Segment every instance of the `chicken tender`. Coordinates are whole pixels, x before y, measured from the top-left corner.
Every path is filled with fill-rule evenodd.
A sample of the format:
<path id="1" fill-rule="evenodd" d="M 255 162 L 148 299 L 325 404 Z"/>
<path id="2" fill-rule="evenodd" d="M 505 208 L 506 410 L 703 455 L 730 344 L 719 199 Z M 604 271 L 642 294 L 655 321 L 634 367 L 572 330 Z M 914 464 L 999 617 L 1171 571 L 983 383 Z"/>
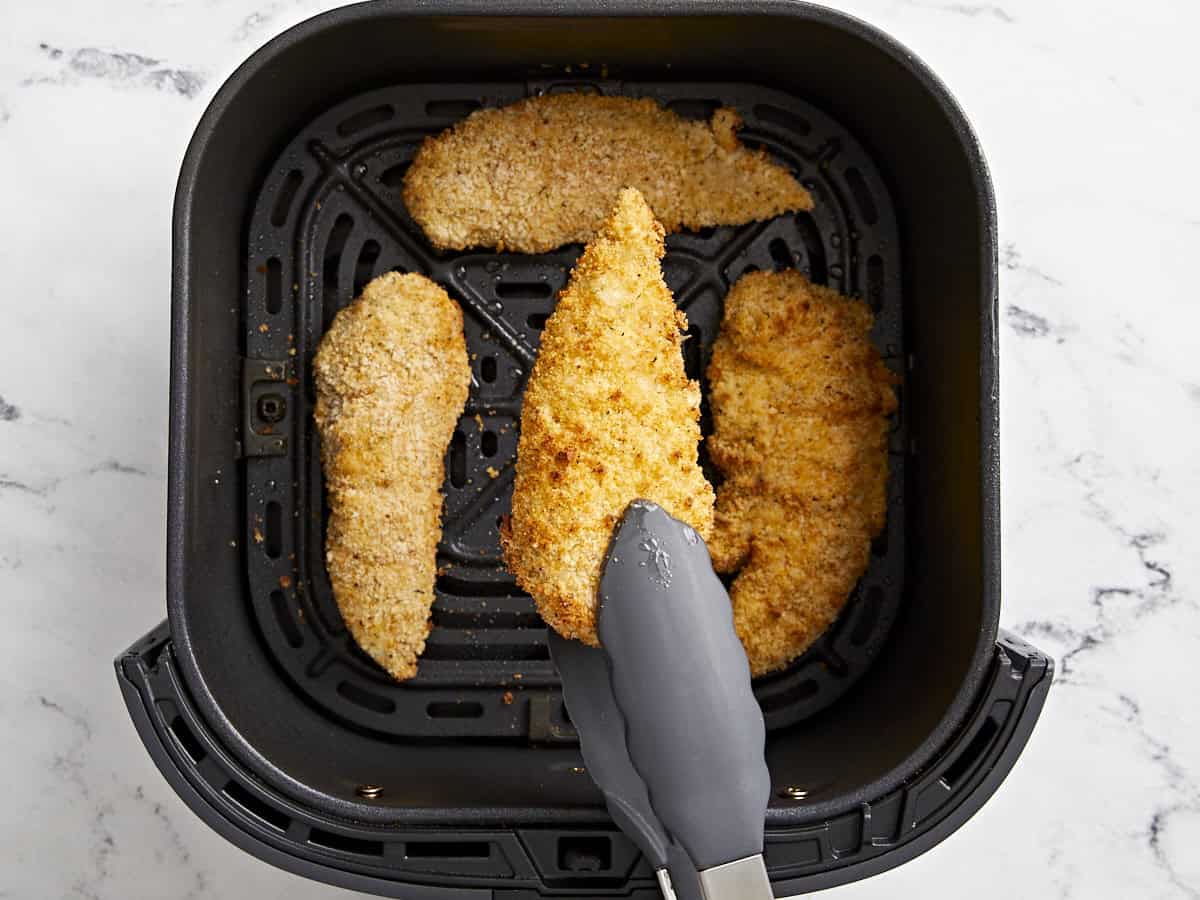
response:
<path id="1" fill-rule="evenodd" d="M 686 377 L 681 349 L 686 322 L 663 279 L 664 232 L 639 191 L 621 191 L 615 212 L 584 252 L 543 331 L 541 346 L 524 397 L 511 518 L 502 536 L 506 562 L 521 586 L 533 596 L 545 621 L 562 635 L 596 645 L 595 610 L 602 563 L 615 527 L 633 499 L 654 501 L 707 539 L 712 530 L 714 495 L 698 464 L 700 390 Z"/>
<path id="2" fill-rule="evenodd" d="M 797 271 L 753 273 L 742 278 L 728 293 L 721 330 L 707 371 L 715 432 L 708 440 L 709 455 L 726 479 L 718 488 L 714 536 L 709 546 L 718 572 L 739 572 L 731 588 L 735 624 L 756 675 L 780 669 L 803 652 L 837 616 L 868 563 L 871 540 L 885 525 L 888 415 L 895 411 L 894 377 L 868 339 L 873 317 L 866 304 L 813 284 Z"/>
<path id="3" fill-rule="evenodd" d="M 414 676 L 429 631 L 436 573 L 436 552 L 440 535 L 445 453 L 467 398 L 471 376 L 464 337 L 462 311 L 443 289 L 421 275 L 388 273 L 368 283 L 361 296 L 338 313 L 319 346 L 314 363 L 317 392 L 315 419 L 321 438 L 322 457 L 330 509 L 327 536 L 327 566 L 337 604 L 350 631 L 362 649 L 399 681 Z"/>
<path id="4" fill-rule="evenodd" d="M 425 140 L 405 178 L 403 196 L 406 206 L 434 246 L 443 249 L 486 247 L 525 253 L 546 252 L 567 243 L 589 241 L 604 222 L 623 187 L 638 188 L 667 232 L 767 219 L 791 211 L 812 209 L 813 199 L 786 168 L 742 146 L 735 135 L 742 122 L 734 109 L 717 109 L 709 123 L 686 120 L 652 100 L 570 93 L 535 97 L 501 109 L 481 109 L 439 136 Z"/>

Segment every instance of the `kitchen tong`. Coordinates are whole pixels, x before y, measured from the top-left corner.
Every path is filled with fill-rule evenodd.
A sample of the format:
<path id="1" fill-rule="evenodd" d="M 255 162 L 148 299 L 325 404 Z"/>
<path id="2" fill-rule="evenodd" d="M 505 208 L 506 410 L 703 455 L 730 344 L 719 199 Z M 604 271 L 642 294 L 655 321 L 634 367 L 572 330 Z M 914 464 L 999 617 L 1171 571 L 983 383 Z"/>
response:
<path id="1" fill-rule="evenodd" d="M 560 673 L 568 712 L 578 732 L 587 770 L 604 795 L 611 816 L 653 864 L 666 900 L 768 900 L 773 896 L 762 855 L 765 813 L 770 793 L 769 773 L 764 759 L 765 725 L 752 690 L 748 661 L 734 629 L 729 595 L 714 572 L 706 545 L 694 530 L 649 501 L 634 500 L 617 527 L 602 569 L 597 609 L 598 649 L 550 633 L 551 653 Z"/>

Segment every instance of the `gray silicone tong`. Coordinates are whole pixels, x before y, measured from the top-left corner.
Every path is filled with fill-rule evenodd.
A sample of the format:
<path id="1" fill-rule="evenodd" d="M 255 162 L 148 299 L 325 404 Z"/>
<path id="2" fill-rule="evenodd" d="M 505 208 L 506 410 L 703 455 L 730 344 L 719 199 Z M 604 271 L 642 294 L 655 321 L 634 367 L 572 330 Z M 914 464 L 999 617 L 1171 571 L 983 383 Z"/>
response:
<path id="1" fill-rule="evenodd" d="M 550 647 L 562 679 L 566 707 L 579 734 L 586 768 L 603 793 L 614 822 L 637 843 L 656 870 L 665 895 L 683 900 L 768 900 L 773 896 L 762 857 L 765 812 L 771 788 L 764 758 L 765 727 L 752 691 L 748 661 L 734 630 L 729 596 L 713 571 L 706 546 L 695 531 L 649 501 L 632 502 L 616 530 L 602 572 L 596 621 L 602 648 L 592 648 L 551 633 Z"/>

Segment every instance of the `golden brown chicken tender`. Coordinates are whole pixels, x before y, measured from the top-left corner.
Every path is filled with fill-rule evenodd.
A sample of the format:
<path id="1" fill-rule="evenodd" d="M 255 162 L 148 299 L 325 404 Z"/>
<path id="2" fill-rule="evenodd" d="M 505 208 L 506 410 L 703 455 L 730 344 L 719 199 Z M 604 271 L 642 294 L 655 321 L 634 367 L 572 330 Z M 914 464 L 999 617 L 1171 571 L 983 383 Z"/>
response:
<path id="1" fill-rule="evenodd" d="M 715 431 L 708 442 L 709 454 L 726 479 L 718 489 L 714 536 L 709 544 L 717 571 L 739 571 L 731 591 L 736 626 L 756 675 L 782 668 L 806 649 L 836 617 L 868 563 L 871 539 L 885 524 L 888 415 L 895 410 L 894 377 L 868 339 L 874 317 L 864 303 L 809 282 L 799 271 L 753 273 L 742 278 L 727 295 L 722 327 L 707 371 Z"/>
<path id="2" fill-rule="evenodd" d="M 465 403 L 471 378 L 460 307 L 438 286 L 422 275 L 387 273 L 368 284 L 360 297 L 339 312 L 321 341 L 314 362 L 317 393 L 315 419 L 321 438 L 323 464 L 330 508 L 327 538 L 327 566 L 338 608 L 358 644 L 397 680 L 413 677 L 427 637 L 436 575 L 436 552 L 440 534 L 445 452 Z"/>
<path id="3" fill-rule="evenodd" d="M 786 168 L 742 146 L 735 135 L 741 121 L 734 109 L 718 109 L 709 123 L 686 120 L 651 100 L 572 93 L 534 97 L 500 109 L 483 109 L 422 145 L 405 177 L 403 196 L 406 207 L 434 245 L 442 250 L 481 246 L 526 253 L 546 252 L 564 244 L 589 240 L 604 222 L 623 187 L 638 188 L 667 232 L 766 219 L 786 212 L 812 209 L 813 199 Z"/>
<path id="4" fill-rule="evenodd" d="M 714 495 L 698 464 L 700 391 L 685 374 L 681 348 L 687 318 L 677 308 L 661 273 L 664 231 L 638 191 L 622 191 L 614 214 L 585 250 L 544 329 L 540 349 L 524 397 L 511 518 L 503 536 L 506 562 L 520 585 L 532 595 L 546 621 L 561 634 L 596 646 L 595 607 L 602 563 L 614 529 L 632 499 L 650 499 L 707 538 L 712 530 Z"/>

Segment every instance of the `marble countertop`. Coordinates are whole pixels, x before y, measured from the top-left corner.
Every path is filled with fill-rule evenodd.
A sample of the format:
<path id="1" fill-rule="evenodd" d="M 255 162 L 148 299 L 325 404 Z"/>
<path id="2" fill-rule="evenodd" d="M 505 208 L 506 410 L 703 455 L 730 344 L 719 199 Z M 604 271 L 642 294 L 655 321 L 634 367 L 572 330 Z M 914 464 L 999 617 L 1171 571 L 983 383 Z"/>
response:
<path id="1" fill-rule="evenodd" d="M 1031 742 L 1000 792 L 947 842 L 889 874 L 828 892 L 837 898 L 956 897 L 1200 898 L 1200 722 L 1194 697 L 1200 657 L 1200 557 L 1188 543 L 1200 537 L 1200 317 L 1193 268 L 1200 245 L 1200 180 L 1196 176 L 1200 81 L 1184 73 L 1200 23 L 1200 4 L 1171 0 L 1108 5 L 1081 0 L 849 0 L 838 5 L 892 32 L 943 76 L 971 116 L 989 156 L 999 198 L 1002 247 L 1003 624 L 1058 657 L 1060 676 Z M 171 201 L 182 153 L 207 100 L 242 58 L 275 33 L 333 4 L 302 0 L 44 0 L 0 12 L 0 268 L 6 279 L 0 323 L 0 649 L 0 722 L 5 812 L 0 818 L 0 897 L 163 900 L 242 898 L 302 900 L 353 896 L 276 870 L 227 844 L 183 806 L 138 744 L 111 676 L 110 659 L 163 616 Z"/>

